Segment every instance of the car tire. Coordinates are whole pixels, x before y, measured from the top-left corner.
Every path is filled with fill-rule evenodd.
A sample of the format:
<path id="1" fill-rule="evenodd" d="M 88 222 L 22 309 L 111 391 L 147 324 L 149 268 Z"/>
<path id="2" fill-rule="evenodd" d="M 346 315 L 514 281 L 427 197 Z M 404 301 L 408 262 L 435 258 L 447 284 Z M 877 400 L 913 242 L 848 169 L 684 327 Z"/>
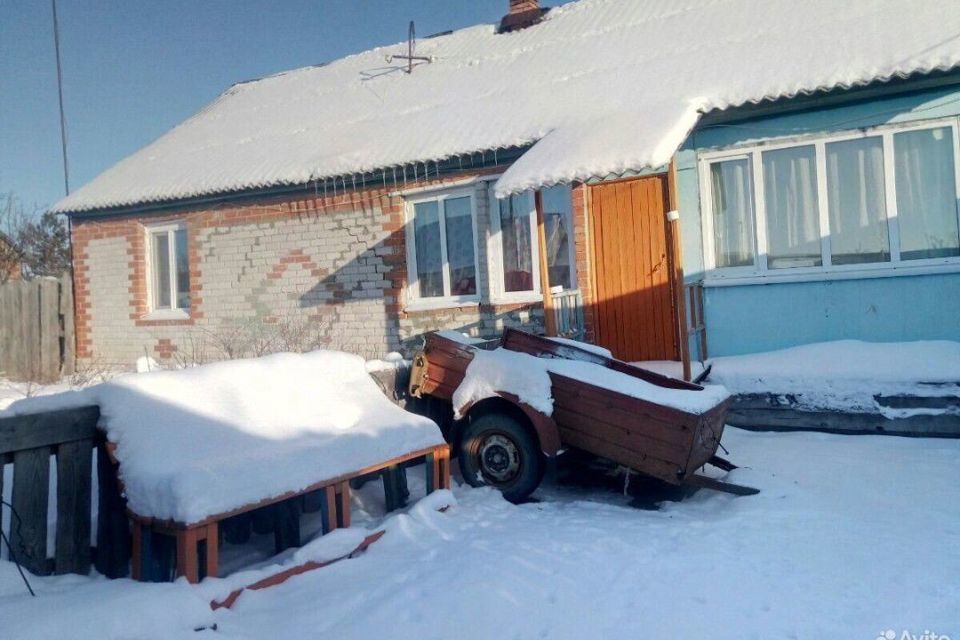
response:
<path id="1" fill-rule="evenodd" d="M 545 472 L 545 458 L 536 435 L 525 425 L 512 416 L 501 413 L 488 413 L 471 420 L 463 431 L 459 453 L 459 463 L 464 479 L 472 486 L 492 486 L 501 491 L 506 499 L 515 503 L 523 502 L 539 485 Z"/>

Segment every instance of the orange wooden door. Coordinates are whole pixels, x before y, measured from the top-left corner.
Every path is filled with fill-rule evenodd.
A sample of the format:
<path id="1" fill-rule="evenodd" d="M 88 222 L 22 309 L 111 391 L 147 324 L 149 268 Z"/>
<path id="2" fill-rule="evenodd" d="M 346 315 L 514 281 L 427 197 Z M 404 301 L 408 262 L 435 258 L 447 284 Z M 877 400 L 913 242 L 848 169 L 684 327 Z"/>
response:
<path id="1" fill-rule="evenodd" d="M 666 227 L 667 195 L 667 177 L 659 175 L 590 186 L 590 231 L 593 239 L 592 264 L 595 281 L 594 314 L 596 342 L 611 350 L 615 357 L 628 361 L 647 360 L 678 360 L 679 355 L 673 302 Z"/>

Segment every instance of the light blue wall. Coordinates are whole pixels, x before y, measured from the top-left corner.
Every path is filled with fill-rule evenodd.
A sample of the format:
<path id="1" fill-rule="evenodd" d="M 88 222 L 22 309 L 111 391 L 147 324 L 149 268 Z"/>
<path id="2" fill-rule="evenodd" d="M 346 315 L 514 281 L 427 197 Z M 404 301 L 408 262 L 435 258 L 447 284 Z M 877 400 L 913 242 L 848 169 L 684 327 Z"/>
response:
<path id="1" fill-rule="evenodd" d="M 710 356 L 733 355 L 788 347 L 813 342 L 852 338 L 874 341 L 899 341 L 925 339 L 960 339 L 960 274 L 941 274 L 808 282 L 710 287 L 705 290 L 705 312 Z M 678 155 L 677 161 L 685 275 L 688 282 L 704 278 L 700 207 L 700 191 L 696 163 L 698 151 L 756 142 L 768 138 L 840 131 L 892 123 L 916 121 L 960 115 L 960 89 L 955 87 L 824 109 L 698 129 L 694 131 Z"/>

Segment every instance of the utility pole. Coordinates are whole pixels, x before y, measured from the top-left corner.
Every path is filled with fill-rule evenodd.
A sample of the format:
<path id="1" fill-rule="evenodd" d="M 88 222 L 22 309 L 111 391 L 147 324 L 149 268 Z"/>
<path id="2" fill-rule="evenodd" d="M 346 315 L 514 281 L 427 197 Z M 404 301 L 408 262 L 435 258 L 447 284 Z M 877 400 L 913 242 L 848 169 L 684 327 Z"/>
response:
<path id="1" fill-rule="evenodd" d="M 70 191 L 69 184 L 69 176 L 66 133 L 63 94 L 62 72 L 59 39 L 59 31 L 56 0 L 51 0 L 52 5 L 54 40 L 56 59 L 57 82 L 59 101 L 59 113 L 64 181 L 65 194 L 69 195 Z"/>

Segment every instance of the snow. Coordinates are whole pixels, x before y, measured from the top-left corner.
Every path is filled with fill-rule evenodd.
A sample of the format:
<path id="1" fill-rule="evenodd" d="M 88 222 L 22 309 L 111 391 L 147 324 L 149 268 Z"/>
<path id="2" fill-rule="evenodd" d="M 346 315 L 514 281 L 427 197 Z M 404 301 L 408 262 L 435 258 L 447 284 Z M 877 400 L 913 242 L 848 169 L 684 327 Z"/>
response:
<path id="1" fill-rule="evenodd" d="M 598 345 L 561 337 L 548 337 L 548 339 L 558 343 L 579 348 L 604 357 L 613 358 L 612 352 L 610 350 Z"/>
<path id="2" fill-rule="evenodd" d="M 439 336 L 451 340 L 460 344 L 469 345 L 478 345 L 487 341 L 481 338 L 472 337 L 464 333 L 452 330 L 440 330 L 435 333 Z"/>
<path id="3" fill-rule="evenodd" d="M 498 195 L 544 185 L 665 165 L 704 111 L 776 98 L 954 68 L 960 63 L 960 12 L 947 10 L 943 0 L 809 0 L 803 3 L 732 0 L 705 2 L 701 0 L 583 0 L 551 10 L 540 24 L 514 33 L 497 34 L 493 25 L 476 26 L 417 41 L 417 54 L 432 58 L 407 75 L 400 60 L 385 64 L 385 56 L 406 51 L 406 42 L 232 86 L 204 109 L 58 203 L 55 212 L 77 212 L 285 185 L 305 185 L 316 179 L 337 176 L 340 194 L 363 172 L 397 168 L 397 182 L 406 182 L 401 166 L 416 162 L 419 177 L 425 164 L 471 153 L 534 144 L 498 181 Z"/>
<path id="4" fill-rule="evenodd" d="M 0 562 L 0 637 L 27 640 L 60 638 L 108 640 L 134 638 L 368 638 L 681 638 L 718 640 L 810 638 L 876 639 L 885 629 L 909 630 L 918 637 L 926 630 L 956 638 L 960 622 L 960 553 L 960 489 L 955 481 L 960 468 L 960 440 L 792 433 L 752 433 L 729 428 L 723 437 L 732 459 L 743 465 L 728 479 L 762 489 L 759 495 L 741 498 L 704 490 L 679 503 L 665 502 L 655 511 L 630 508 L 620 492 L 548 482 L 536 495 L 538 502 L 512 506 L 491 489 L 456 488 L 450 509 L 438 514 L 432 502 L 309 544 L 303 555 L 319 559 L 336 556 L 366 533 L 385 528 L 386 535 L 361 556 L 292 578 L 281 586 L 243 593 L 231 610 L 211 611 L 206 603 L 244 581 L 237 575 L 191 587 L 183 582 L 159 585 L 76 577 L 32 578 L 39 598 L 30 600 L 10 563 Z"/>
<path id="5" fill-rule="evenodd" d="M 960 386 L 960 343 L 951 341 L 923 341 L 896 343 L 871 343 L 854 339 L 810 344 L 772 352 L 713 358 L 710 380 L 724 385 L 734 394 L 760 394 L 789 395 L 795 399 L 797 408 L 809 410 L 837 410 L 857 412 L 878 413 L 894 419 L 915 410 L 902 410 L 881 406 L 874 396 L 905 395 L 932 397 L 957 395 Z"/>
<path id="6" fill-rule="evenodd" d="M 630 363 L 638 367 L 673 378 L 683 380 L 683 367 L 682 362 L 671 360 L 658 360 L 656 361 L 639 361 Z M 696 361 L 691 361 L 691 375 L 694 379 L 703 372 L 705 368 L 703 363 Z"/>
<path id="7" fill-rule="evenodd" d="M 101 424 L 114 444 L 130 509 L 139 515 L 188 523 L 292 491 L 402 455 L 444 443 L 439 428 L 431 420 L 406 412 L 390 402 L 368 374 L 363 358 L 335 351 L 317 351 L 306 354 L 277 354 L 256 359 L 228 361 L 183 370 L 130 374 L 83 390 L 24 400 L 12 404 L 7 412 L 22 413 L 87 404 L 100 404 Z"/>
<path id="8" fill-rule="evenodd" d="M 468 366 L 463 380 L 454 393 L 452 400 L 457 418 L 466 407 L 483 399 L 497 396 L 499 392 L 508 392 L 517 396 L 522 402 L 547 415 L 553 413 L 553 401 L 549 372 L 554 373 L 630 396 L 696 414 L 704 413 L 730 396 L 722 385 L 707 385 L 701 390 L 684 390 L 661 387 L 593 363 L 565 359 L 543 358 L 499 348 L 491 351 L 475 350 L 473 359 Z"/>

